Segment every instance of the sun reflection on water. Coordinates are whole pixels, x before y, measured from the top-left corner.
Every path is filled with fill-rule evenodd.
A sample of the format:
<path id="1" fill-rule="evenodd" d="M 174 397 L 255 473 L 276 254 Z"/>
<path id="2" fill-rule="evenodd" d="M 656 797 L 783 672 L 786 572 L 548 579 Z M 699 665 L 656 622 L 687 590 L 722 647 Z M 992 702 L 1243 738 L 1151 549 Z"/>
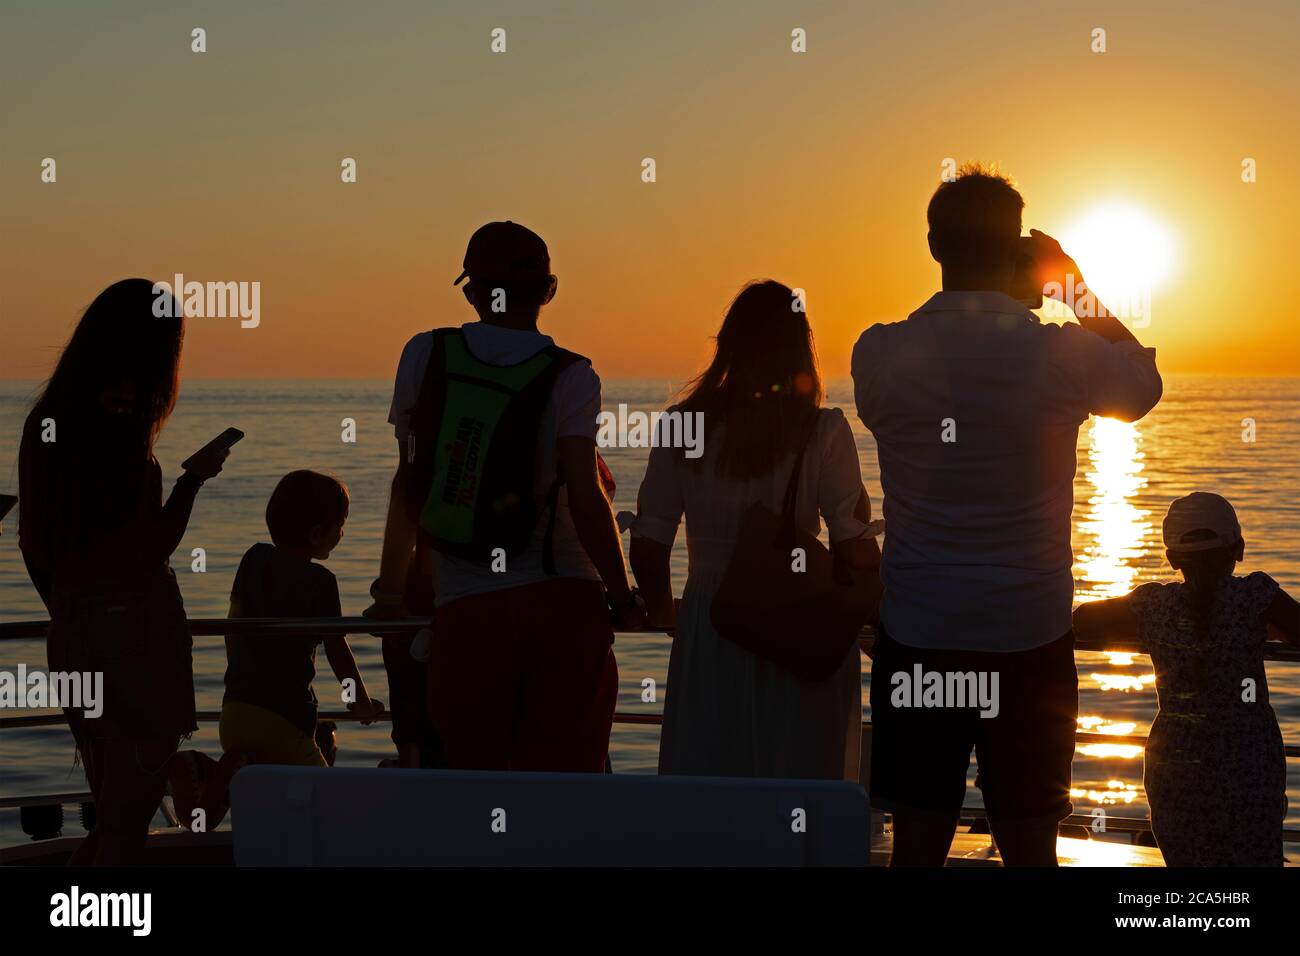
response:
<path id="1" fill-rule="evenodd" d="M 1084 756 L 1102 759 L 1111 759 L 1132 760 L 1144 753 L 1142 745 L 1132 744 L 1089 743 L 1076 745 L 1076 752 Z"/>
<path id="2" fill-rule="evenodd" d="M 1076 787 L 1070 790 L 1070 796 L 1072 800 L 1085 799 L 1099 805 L 1129 804 L 1137 799 L 1138 793 L 1136 785 L 1116 779 L 1106 781 L 1105 789 Z"/>
<path id="3" fill-rule="evenodd" d="M 1088 494 L 1076 527 L 1075 546 L 1076 599 L 1081 603 L 1128 594 L 1136 584 L 1151 529 L 1150 512 L 1137 506 L 1138 497 L 1147 484 L 1141 433 L 1136 425 L 1094 416 L 1088 425 L 1085 475 Z M 1138 774 L 1145 746 L 1133 740 L 1138 722 L 1116 715 L 1105 717 L 1095 714 L 1078 716 L 1079 730 L 1091 735 L 1076 741 L 1077 756 L 1109 763 L 1108 774 Z M 1105 652 L 1105 663 L 1111 669 L 1080 673 L 1082 692 L 1085 673 L 1094 690 L 1104 692 L 1121 707 L 1115 695 L 1150 692 L 1156 679 L 1145 659 L 1131 652 Z M 1141 793 L 1140 776 L 1134 781 L 1111 779 L 1078 782 L 1070 794 L 1076 805 L 1123 806 L 1137 802 Z"/>
<path id="4" fill-rule="evenodd" d="M 1148 484 L 1144 475 L 1144 453 L 1140 450 L 1141 434 L 1136 425 L 1106 418 L 1094 417 L 1090 420 L 1087 479 L 1095 491 L 1088 497 L 1088 511 L 1077 526 L 1085 541 L 1076 564 L 1076 578 L 1081 582 L 1075 597 L 1081 602 L 1122 595 L 1132 589 L 1138 571 L 1136 561 L 1142 554 L 1144 540 L 1151 527 L 1149 512 L 1138 508 L 1134 503 L 1135 495 Z"/>
<path id="5" fill-rule="evenodd" d="M 1096 683 L 1097 687 L 1104 691 L 1141 691 L 1154 684 L 1156 678 L 1154 673 L 1134 675 L 1093 673 L 1088 676 Z"/>
<path id="6" fill-rule="evenodd" d="M 1080 730 L 1100 734 L 1122 736 L 1131 735 L 1137 727 L 1136 721 L 1112 721 L 1097 715 L 1078 716 L 1077 723 Z"/>
<path id="7" fill-rule="evenodd" d="M 1143 745 L 1125 742 L 1108 742 L 1085 739 L 1076 744 L 1076 751 L 1079 755 L 1101 759 L 1111 759 L 1132 760 L 1143 754 Z M 1123 737 L 1133 734 L 1137 726 L 1135 721 L 1112 721 L 1097 715 L 1082 715 L 1077 718 L 1078 727 L 1082 731 L 1102 735 Z"/>

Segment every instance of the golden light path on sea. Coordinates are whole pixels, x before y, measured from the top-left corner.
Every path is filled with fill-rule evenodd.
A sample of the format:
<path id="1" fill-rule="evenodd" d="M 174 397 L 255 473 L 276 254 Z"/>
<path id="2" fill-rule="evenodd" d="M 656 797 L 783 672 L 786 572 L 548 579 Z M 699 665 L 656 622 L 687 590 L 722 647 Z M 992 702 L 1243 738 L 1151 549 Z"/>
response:
<path id="1" fill-rule="evenodd" d="M 1148 481 L 1143 475 L 1145 455 L 1140 448 L 1140 433 L 1136 425 L 1106 418 L 1092 417 L 1089 427 L 1089 447 L 1086 477 L 1094 490 L 1088 501 L 1088 511 L 1078 525 L 1079 532 L 1088 539 L 1077 562 L 1077 572 L 1083 583 L 1078 596 L 1081 602 L 1123 595 L 1132 589 L 1138 570 L 1136 559 L 1141 556 L 1145 537 L 1151 526 L 1148 512 L 1137 507 L 1133 500 Z"/>

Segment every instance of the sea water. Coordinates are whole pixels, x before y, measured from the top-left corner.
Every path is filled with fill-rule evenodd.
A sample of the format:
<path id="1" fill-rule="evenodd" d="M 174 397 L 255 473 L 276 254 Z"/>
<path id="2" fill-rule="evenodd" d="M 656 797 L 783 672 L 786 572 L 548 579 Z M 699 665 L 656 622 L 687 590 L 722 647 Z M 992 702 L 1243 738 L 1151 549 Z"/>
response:
<path id="1" fill-rule="evenodd" d="M 1164 398 L 1139 424 L 1093 419 L 1080 428 L 1073 525 L 1077 601 L 1120 594 L 1147 580 L 1170 580 L 1160 541 L 1160 520 L 1169 501 L 1194 489 L 1216 491 L 1235 504 L 1244 530 L 1247 558 L 1238 573 L 1266 570 L 1294 595 L 1300 595 L 1300 379 L 1167 376 Z M 157 449 L 168 489 L 182 460 L 228 426 L 240 427 L 248 436 L 235 447 L 222 475 L 205 485 L 173 561 L 191 617 L 225 617 L 232 578 L 246 548 L 268 538 L 263 518 L 266 502 L 279 477 L 297 467 L 333 471 L 350 486 L 352 505 L 343 540 L 326 564 L 338 578 L 344 614 L 360 614 L 377 570 L 389 486 L 399 450 L 387 420 L 392 389 L 384 381 L 187 381 Z M 1146 734 L 1156 711 L 1154 677 L 1147 657 L 1078 653 L 1081 727 L 1095 732 Z M 68 731 L 60 726 L 0 731 L 0 797 L 84 790 Z M 1074 764 L 1074 806 L 1082 814 L 1103 806 L 1109 815 L 1146 816 L 1140 747 L 1129 744 L 1081 741 Z M 660 712 L 667 694 L 668 637 L 620 634 L 615 645 L 620 674 L 619 710 L 638 714 Z M 16 515 L 9 516 L 0 544 L 0 621 L 43 619 L 44 609 L 28 581 L 17 547 Z M 38 382 L 0 382 L 0 493 L 17 493 L 17 440 Z M 655 772 L 659 728 L 616 724 L 612 742 L 612 763 L 619 772 Z M 346 723 L 339 728 L 340 766 L 372 766 L 394 752 L 385 722 L 366 727 Z M 1267 666 L 1273 705 L 1288 743 L 1300 744 L 1300 666 L 1272 663 Z M 604 384 L 604 408 L 647 414 L 663 408 L 672 391 L 665 381 L 611 381 Z M 225 659 L 221 638 L 195 639 L 195 682 L 199 709 L 219 710 Z M 845 408 L 857 439 L 864 480 L 877 517 L 881 495 L 875 444 L 853 414 L 851 382 L 830 382 L 828 403 Z M 617 482 L 616 508 L 632 510 L 649 451 L 648 447 L 603 449 Z M 378 640 L 361 634 L 350 639 L 371 693 L 388 698 Z M 41 642 L 0 642 L 0 669 L 45 665 Z M 1300 760 L 1289 760 L 1289 827 L 1300 828 Z M 0 846 L 23 840 L 16 810 L 0 810 Z M 674 590 L 680 594 L 687 572 L 684 528 L 673 551 Z M 189 745 L 218 754 L 215 724 L 204 723 Z M 328 674 L 317 683 L 323 709 L 340 709 Z M 206 571 L 192 572 L 192 551 L 200 547 L 206 553 Z M 345 418 L 355 421 L 355 442 L 345 442 Z M 655 682 L 654 701 L 643 691 L 647 677 Z M 979 792 L 971 787 L 966 803 L 979 806 Z M 81 832 L 71 820 L 64 833 Z"/>

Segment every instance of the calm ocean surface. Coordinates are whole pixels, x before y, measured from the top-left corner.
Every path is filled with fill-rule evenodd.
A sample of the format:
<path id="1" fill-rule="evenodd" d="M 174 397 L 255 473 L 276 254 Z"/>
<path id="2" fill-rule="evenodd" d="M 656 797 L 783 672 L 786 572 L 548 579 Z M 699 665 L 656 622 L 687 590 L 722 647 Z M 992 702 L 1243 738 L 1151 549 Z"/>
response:
<path id="1" fill-rule="evenodd" d="M 1158 409 L 1137 425 L 1094 419 L 1080 429 L 1073 536 L 1078 601 L 1121 593 L 1142 582 L 1170 578 L 1159 542 L 1160 521 L 1169 500 L 1196 489 L 1220 492 L 1236 505 L 1246 538 L 1246 559 L 1239 571 L 1265 570 L 1294 595 L 1300 595 L 1300 379 L 1169 377 Z M 344 614 L 358 614 L 368 603 L 368 587 L 376 573 L 383 521 L 396 448 L 386 417 L 392 388 L 384 381 L 188 382 L 157 449 L 168 489 L 182 460 L 229 425 L 239 426 L 248 435 L 234 450 L 223 474 L 203 489 L 174 562 L 191 617 L 224 617 L 233 574 L 245 549 L 267 536 L 262 514 L 278 477 L 297 467 L 333 471 L 350 486 L 353 504 L 344 539 L 327 564 L 339 580 Z M 1081 724 L 1097 732 L 1146 734 L 1156 712 L 1156 695 L 1148 658 L 1079 654 Z M 53 727 L 0 731 L 0 796 L 83 790 L 85 785 L 67 730 Z M 1139 747 L 1081 745 L 1074 763 L 1075 808 L 1082 813 L 1102 804 L 1117 815 L 1146 816 Z M 625 635 L 616 643 L 621 679 L 619 711 L 660 711 L 667 687 L 668 640 L 662 636 Z M 44 609 L 27 579 L 17 547 L 16 516 L 9 517 L 0 545 L 0 621 L 42 619 Z M 0 492 L 17 493 L 17 440 L 37 382 L 0 382 Z M 1287 742 L 1300 744 L 1300 666 L 1269 664 L 1271 698 Z M 393 753 L 386 723 L 367 728 L 346 724 L 339 731 L 339 765 L 370 766 Z M 620 772 L 655 772 L 658 728 L 614 727 L 612 761 Z M 199 638 L 195 648 L 195 679 L 199 709 L 219 709 L 225 660 L 220 638 Z M 878 515 L 881 499 L 875 444 L 853 414 L 850 382 L 836 381 L 828 401 L 845 409 L 857 435 L 863 475 Z M 605 408 L 661 409 L 670 389 L 668 382 L 615 381 L 606 383 Z M 642 449 L 607 449 L 604 453 L 618 481 L 617 508 L 632 510 L 648 452 Z M 359 635 L 351 642 L 373 694 L 388 697 L 377 640 Z M 44 644 L 0 642 L 0 669 L 13 671 L 20 662 L 44 668 Z M 1289 827 L 1300 828 L 1300 761 L 1288 761 Z M 0 846 L 23 840 L 15 810 L 0 810 Z M 679 594 L 687 574 L 684 530 L 674 551 L 675 589 Z M 215 755 L 220 751 L 214 724 L 206 724 L 190 745 Z M 658 682 L 659 703 L 642 703 L 641 680 L 649 676 Z M 207 573 L 190 572 L 191 549 L 206 548 Z M 356 419 L 356 443 L 341 442 L 343 418 Z M 337 709 L 323 680 L 318 687 L 323 709 Z M 1255 421 L 1256 441 L 1243 441 L 1243 419 Z M 966 802 L 978 806 L 980 792 L 970 788 Z M 64 833 L 80 832 L 71 818 Z"/>

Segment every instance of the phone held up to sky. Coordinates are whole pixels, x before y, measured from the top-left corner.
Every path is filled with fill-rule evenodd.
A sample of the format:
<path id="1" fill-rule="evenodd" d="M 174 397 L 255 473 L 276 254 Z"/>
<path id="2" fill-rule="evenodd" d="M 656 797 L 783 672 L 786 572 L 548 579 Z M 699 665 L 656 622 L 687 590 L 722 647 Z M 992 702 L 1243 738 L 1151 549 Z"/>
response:
<path id="1" fill-rule="evenodd" d="M 1034 255 L 1036 244 L 1034 237 L 1020 237 L 1016 267 L 1012 282 L 1011 296 L 1023 305 L 1031 309 L 1041 308 L 1043 304 L 1042 286 L 1038 277 L 1036 260 Z"/>

